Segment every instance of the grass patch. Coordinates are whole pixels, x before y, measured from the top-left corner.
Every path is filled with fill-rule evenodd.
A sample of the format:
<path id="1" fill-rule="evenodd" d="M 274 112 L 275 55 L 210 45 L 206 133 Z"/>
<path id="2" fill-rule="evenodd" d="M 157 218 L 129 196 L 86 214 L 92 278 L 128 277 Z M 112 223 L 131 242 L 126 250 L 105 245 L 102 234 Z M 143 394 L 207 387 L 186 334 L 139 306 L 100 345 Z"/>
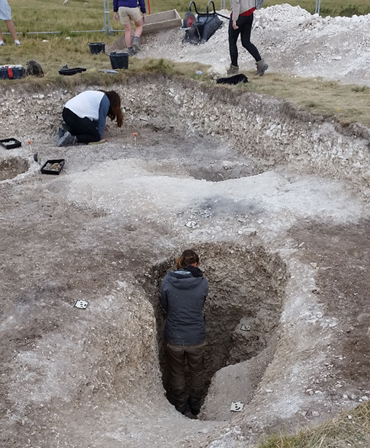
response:
<path id="1" fill-rule="evenodd" d="M 311 113 L 324 116 L 336 116 L 342 123 L 360 122 L 367 126 L 370 126 L 369 95 L 370 89 L 366 87 L 342 84 L 334 81 L 326 81 L 320 78 L 300 78 L 283 74 L 267 74 L 263 77 L 258 77 L 253 72 L 248 73 L 249 85 L 249 90 L 283 99 L 286 99 L 295 104 L 304 108 Z"/>
<path id="2" fill-rule="evenodd" d="M 357 92 L 365 92 L 369 89 L 365 86 L 353 86 L 352 89 L 352 91 Z"/>
<path id="3" fill-rule="evenodd" d="M 18 31 L 24 38 L 27 32 L 46 32 L 59 31 L 64 37 L 74 31 L 101 30 L 105 27 L 103 2 L 99 0 L 71 0 L 67 6 L 63 6 L 63 0 L 11 0 L 12 16 Z M 370 5 L 368 0 L 353 0 L 349 3 L 345 0 L 325 0 L 321 6 L 321 16 L 334 15 L 348 16 L 370 13 Z M 150 13 L 176 9 L 183 18 L 185 12 L 189 10 L 189 2 L 180 0 L 162 0 L 150 3 Z M 287 3 L 293 6 L 300 6 L 313 14 L 315 9 L 315 2 L 311 0 L 264 0 L 264 7 Z M 113 21 L 113 1 L 110 1 L 110 21 L 113 29 L 122 30 L 122 24 Z M 196 0 L 197 12 L 206 12 L 207 0 Z M 3 31 L 7 31 L 4 22 L 0 22 Z M 215 2 L 216 9 L 220 9 L 220 3 Z M 229 4 L 225 4 L 228 9 Z"/>
<path id="4" fill-rule="evenodd" d="M 343 412 L 337 417 L 316 428 L 305 430 L 291 436 L 283 435 L 273 435 L 257 444 L 256 448 L 350 448 L 366 448 L 370 446 L 370 403 L 369 401 L 360 405 L 350 412 Z"/>

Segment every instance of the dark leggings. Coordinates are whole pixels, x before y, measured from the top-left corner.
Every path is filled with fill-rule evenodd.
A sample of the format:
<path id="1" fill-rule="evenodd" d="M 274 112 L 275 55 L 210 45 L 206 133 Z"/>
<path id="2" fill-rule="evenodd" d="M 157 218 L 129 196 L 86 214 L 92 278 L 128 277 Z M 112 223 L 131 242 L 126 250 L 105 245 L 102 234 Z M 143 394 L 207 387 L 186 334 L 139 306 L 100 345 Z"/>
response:
<path id="1" fill-rule="evenodd" d="M 87 143 L 100 141 L 100 135 L 97 128 L 97 122 L 95 122 L 86 117 L 82 118 L 79 117 L 68 108 L 64 108 L 62 113 L 63 119 L 67 126 L 69 131 L 72 135 L 76 136 L 79 143 Z"/>
<path id="2" fill-rule="evenodd" d="M 253 14 L 248 16 L 239 16 L 239 17 L 236 23 L 239 29 L 234 30 L 232 26 L 232 18 L 230 18 L 229 25 L 229 49 L 232 66 L 238 66 L 238 56 L 237 41 L 240 33 L 241 35 L 241 42 L 244 48 L 252 55 L 256 62 L 261 60 L 261 57 L 256 47 L 250 41 L 251 32 L 253 20 Z"/>

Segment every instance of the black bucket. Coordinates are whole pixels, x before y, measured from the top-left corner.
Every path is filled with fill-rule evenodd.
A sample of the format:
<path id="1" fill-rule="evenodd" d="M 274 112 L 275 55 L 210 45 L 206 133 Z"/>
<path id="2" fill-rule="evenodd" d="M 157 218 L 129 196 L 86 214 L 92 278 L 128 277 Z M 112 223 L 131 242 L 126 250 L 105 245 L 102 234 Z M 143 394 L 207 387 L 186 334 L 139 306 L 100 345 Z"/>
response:
<path id="1" fill-rule="evenodd" d="M 105 43 L 99 42 L 97 43 L 89 43 L 88 46 L 89 44 L 90 53 L 93 54 L 98 54 L 102 52 L 105 52 Z"/>
<path id="2" fill-rule="evenodd" d="M 127 52 L 111 52 L 109 55 L 111 63 L 112 69 L 127 69 L 128 67 L 128 63 L 129 57 Z"/>

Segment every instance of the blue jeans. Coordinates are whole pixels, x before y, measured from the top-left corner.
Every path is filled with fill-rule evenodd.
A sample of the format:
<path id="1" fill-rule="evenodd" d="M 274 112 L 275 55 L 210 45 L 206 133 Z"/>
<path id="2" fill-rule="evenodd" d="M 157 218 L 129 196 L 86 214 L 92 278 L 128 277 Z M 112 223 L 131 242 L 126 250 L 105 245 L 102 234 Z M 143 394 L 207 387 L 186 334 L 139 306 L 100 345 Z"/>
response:
<path id="1" fill-rule="evenodd" d="M 95 122 L 86 117 L 82 118 L 79 117 L 73 112 L 67 108 L 63 108 L 62 116 L 66 124 L 68 129 L 72 135 L 77 136 L 78 143 L 83 143 L 87 144 L 91 142 L 96 142 L 100 141 L 100 135 L 97 126 L 97 122 Z"/>

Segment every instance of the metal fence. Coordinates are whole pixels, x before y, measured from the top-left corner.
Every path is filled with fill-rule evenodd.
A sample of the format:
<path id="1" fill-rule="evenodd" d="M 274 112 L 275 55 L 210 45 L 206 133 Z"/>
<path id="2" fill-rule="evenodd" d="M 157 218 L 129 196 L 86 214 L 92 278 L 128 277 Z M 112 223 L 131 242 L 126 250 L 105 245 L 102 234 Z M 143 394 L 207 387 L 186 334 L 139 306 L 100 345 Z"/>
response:
<path id="1" fill-rule="evenodd" d="M 111 27 L 110 20 L 110 9 L 109 0 L 103 0 L 104 7 L 103 12 L 104 10 L 104 27 L 100 30 L 73 31 L 71 33 L 79 33 L 100 32 L 105 32 L 108 34 L 112 32 L 120 32 L 123 30 L 115 30 Z M 60 34 L 60 31 L 39 31 L 37 32 L 28 32 L 25 34 Z M 321 0 L 316 0 L 315 10 L 315 14 L 320 14 Z M 220 0 L 220 10 L 226 10 L 226 0 Z M 11 34 L 9 33 L 2 33 L 5 34 Z"/>
<path id="2" fill-rule="evenodd" d="M 108 34 L 112 32 L 121 32 L 124 30 L 115 30 L 111 27 L 110 22 L 110 9 L 109 0 L 103 0 L 104 7 L 103 12 L 104 10 L 104 27 L 100 30 L 87 30 L 71 31 L 71 33 L 86 33 L 101 32 L 105 32 Z M 58 31 L 33 31 L 35 32 L 30 32 L 24 33 L 28 35 L 43 34 L 59 34 L 62 32 Z M 8 32 L 4 32 L 1 34 L 7 35 L 11 34 Z M 17 34 L 21 34 L 23 33 L 17 32 Z"/>

